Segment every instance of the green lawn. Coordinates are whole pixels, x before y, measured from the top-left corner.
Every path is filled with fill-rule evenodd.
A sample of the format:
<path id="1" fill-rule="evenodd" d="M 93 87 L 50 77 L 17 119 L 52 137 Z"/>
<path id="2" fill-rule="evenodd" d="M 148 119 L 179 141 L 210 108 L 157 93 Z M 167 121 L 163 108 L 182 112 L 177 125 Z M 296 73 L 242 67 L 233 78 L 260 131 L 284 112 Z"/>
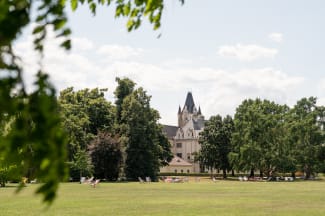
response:
<path id="1" fill-rule="evenodd" d="M 192 182 L 186 183 L 152 183 L 148 184 L 130 183 L 100 183 L 96 189 L 84 184 L 72 183 L 65 183 L 61 184 L 58 198 L 50 208 L 46 211 L 38 196 L 34 196 L 33 192 L 37 185 L 28 185 L 23 191 L 18 194 L 14 194 L 15 187 L 0 188 L 0 216 L 11 215 L 49 215 L 68 216 L 75 215 L 79 216 L 88 215 L 185 215 L 280 215 L 318 215 L 325 215 L 325 180 L 322 181 L 278 182 L 250 182 L 228 181 L 219 181 L 215 183 L 211 181 Z"/>

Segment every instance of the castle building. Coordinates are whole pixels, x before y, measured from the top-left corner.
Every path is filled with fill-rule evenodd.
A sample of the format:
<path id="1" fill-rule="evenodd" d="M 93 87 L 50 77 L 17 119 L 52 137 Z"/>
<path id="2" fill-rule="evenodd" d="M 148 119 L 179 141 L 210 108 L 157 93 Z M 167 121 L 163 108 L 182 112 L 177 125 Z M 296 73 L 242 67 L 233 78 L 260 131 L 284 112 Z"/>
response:
<path id="1" fill-rule="evenodd" d="M 195 106 L 194 100 L 191 92 L 188 92 L 186 98 L 183 108 L 179 107 L 177 117 L 178 115 L 178 126 L 164 125 L 163 130 L 169 140 L 171 144 L 171 150 L 174 155 L 173 159 L 168 166 L 161 168 L 160 172 L 188 173 L 198 173 L 201 171 L 198 163 L 194 161 L 194 154 L 200 151 L 200 145 L 198 141 L 199 137 L 199 133 L 203 130 L 205 121 L 203 116 L 201 112 L 201 108 Z"/>

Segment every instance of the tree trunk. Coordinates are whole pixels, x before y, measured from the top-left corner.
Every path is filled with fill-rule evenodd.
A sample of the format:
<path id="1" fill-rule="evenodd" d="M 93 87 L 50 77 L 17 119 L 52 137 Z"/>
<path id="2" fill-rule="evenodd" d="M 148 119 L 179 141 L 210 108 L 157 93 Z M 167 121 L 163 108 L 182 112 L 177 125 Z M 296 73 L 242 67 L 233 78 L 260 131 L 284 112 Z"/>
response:
<path id="1" fill-rule="evenodd" d="M 0 182 L 0 187 L 5 187 L 5 180 L 4 180 Z"/>
<path id="2" fill-rule="evenodd" d="M 250 176 L 248 177 L 254 177 L 254 169 L 253 167 L 250 171 Z"/>
<path id="3" fill-rule="evenodd" d="M 311 171 L 308 165 L 305 165 L 304 169 L 305 173 L 305 179 L 310 179 L 311 175 Z"/>
<path id="4" fill-rule="evenodd" d="M 234 177 L 235 175 L 233 168 L 231 171 L 231 176 Z"/>
<path id="5" fill-rule="evenodd" d="M 213 169 L 214 168 L 210 167 L 210 174 L 211 180 L 213 177 Z"/>
<path id="6" fill-rule="evenodd" d="M 260 168 L 260 178 L 263 178 L 263 172 Z"/>
<path id="7" fill-rule="evenodd" d="M 293 172 L 292 171 L 291 176 L 294 180 L 296 178 L 295 173 L 296 172 Z"/>
<path id="8" fill-rule="evenodd" d="M 226 169 L 223 169 L 223 179 L 226 179 L 227 177 Z"/>

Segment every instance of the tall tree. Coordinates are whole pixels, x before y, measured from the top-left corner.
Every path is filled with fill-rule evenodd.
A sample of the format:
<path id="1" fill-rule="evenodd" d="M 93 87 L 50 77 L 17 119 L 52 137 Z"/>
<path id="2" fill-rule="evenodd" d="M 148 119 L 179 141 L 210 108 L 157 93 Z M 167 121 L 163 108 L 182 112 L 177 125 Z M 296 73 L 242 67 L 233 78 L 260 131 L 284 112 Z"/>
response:
<path id="1" fill-rule="evenodd" d="M 55 99 L 55 92 L 49 81 L 48 77 L 40 64 L 37 72 L 35 85 L 36 91 L 30 95 L 26 93 L 23 77 L 23 68 L 19 58 L 12 49 L 13 44 L 19 37 L 26 26 L 32 22 L 36 22 L 36 26 L 33 31 L 34 39 L 34 49 L 39 55 L 40 63 L 44 54 L 44 42 L 47 36 L 48 27 L 53 27 L 56 36 L 64 39 L 60 46 L 68 50 L 71 46 L 69 37 L 71 33 L 70 28 L 66 26 L 67 21 L 67 17 L 65 13 L 65 8 L 69 3 L 73 11 L 76 10 L 79 4 L 88 4 L 91 12 L 95 15 L 97 6 L 111 6 L 115 7 L 115 16 L 128 18 L 126 27 L 128 31 L 132 31 L 140 26 L 143 17 L 147 17 L 149 22 L 153 25 L 154 29 L 160 28 L 160 22 L 164 4 L 163 0 L 155 0 L 151 1 L 141 0 L 137 1 L 115 0 L 116 1 L 106 0 L 101 1 L 89 0 L 54 1 L 44 0 L 37 1 L 29 0 L 14 0 L 10 1 L 0 1 L 0 70 L 1 74 L 0 79 L 0 119 L 5 115 L 12 117 L 20 114 L 20 120 L 17 126 L 12 127 L 12 135 L 7 136 L 7 140 L 0 140 L 0 149 L 5 160 L 11 160 L 14 164 L 22 164 L 21 155 L 29 155 L 29 145 L 33 142 L 33 157 L 24 157 L 24 163 L 29 164 L 34 163 L 39 169 L 34 172 L 37 178 L 46 180 L 44 185 L 41 184 L 37 192 L 44 195 L 44 201 L 50 202 L 54 200 L 59 181 L 66 176 L 65 168 L 66 142 L 60 127 L 61 124 L 57 114 L 57 105 Z M 32 136 L 30 133 L 30 125 L 27 123 L 32 115 L 34 127 Z M 26 166 L 20 171 L 23 177 L 29 168 Z M 36 7 L 32 9 L 33 3 Z M 185 0 L 179 0 L 183 3 Z"/>
<path id="2" fill-rule="evenodd" d="M 237 108 L 234 120 L 235 126 L 235 131 L 233 135 L 233 141 L 235 146 L 232 153 L 229 156 L 234 166 L 241 170 L 251 170 L 251 176 L 254 176 L 254 171 L 259 168 L 261 176 L 264 172 L 268 176 L 278 169 L 279 164 L 286 160 L 278 160 L 284 157 L 283 151 L 279 150 L 285 147 L 284 130 L 283 124 L 285 115 L 289 107 L 276 104 L 267 100 L 262 101 L 261 99 L 250 100 L 244 100 L 241 105 Z"/>
<path id="3" fill-rule="evenodd" d="M 127 178 L 135 180 L 140 176 L 141 177 L 148 176 L 156 180 L 160 165 L 167 161 L 167 162 L 171 159 L 170 154 L 170 149 L 166 149 L 166 142 L 160 143 L 162 136 L 162 130 L 158 123 L 159 116 L 158 112 L 150 107 L 150 98 L 142 88 L 138 88 L 123 100 L 121 120 L 122 124 L 122 135 L 124 138 L 124 144 L 126 148 L 125 172 Z"/>
<path id="4" fill-rule="evenodd" d="M 115 131 L 116 133 L 121 134 L 124 129 L 122 127 L 126 125 L 122 120 L 122 106 L 124 99 L 134 91 L 134 88 L 136 84 L 131 80 L 127 78 L 122 78 L 116 77 L 115 81 L 116 81 L 118 85 L 117 86 L 114 92 L 115 98 L 116 98 L 115 102 L 116 108 L 116 120 Z M 125 172 L 126 156 L 126 140 L 125 136 L 121 136 L 121 144 L 122 142 L 121 148 L 122 158 L 120 162 L 119 179 L 121 180 L 125 180 L 126 178 Z"/>
<path id="5" fill-rule="evenodd" d="M 315 97 L 308 98 L 303 98 L 299 100 L 290 113 L 290 124 L 289 126 L 290 142 L 296 162 L 296 165 L 299 170 L 303 170 L 305 173 L 305 178 L 309 179 L 314 172 L 317 171 L 317 167 L 325 161 L 319 161 L 319 154 L 322 150 L 324 143 L 324 135 L 322 127 L 323 123 L 323 109 L 319 109 L 316 104 L 317 101 Z"/>
<path id="6" fill-rule="evenodd" d="M 200 157 L 199 158 L 201 164 L 211 170 L 216 169 L 221 169 L 223 172 L 223 178 L 226 178 L 226 172 L 230 167 L 228 159 L 228 154 L 231 149 L 231 139 L 232 133 L 234 128 L 232 118 L 229 116 L 223 119 L 220 115 L 212 116 L 205 124 L 203 132 L 201 132 L 199 141 L 201 145 L 201 149 L 199 153 Z"/>

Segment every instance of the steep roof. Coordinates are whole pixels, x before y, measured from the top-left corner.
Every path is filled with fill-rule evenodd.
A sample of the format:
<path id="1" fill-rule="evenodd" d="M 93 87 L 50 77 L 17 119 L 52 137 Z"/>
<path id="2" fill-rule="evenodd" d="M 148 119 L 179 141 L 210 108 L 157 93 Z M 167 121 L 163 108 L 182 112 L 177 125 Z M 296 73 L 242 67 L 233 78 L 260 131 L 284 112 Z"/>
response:
<path id="1" fill-rule="evenodd" d="M 164 134 L 170 139 L 174 137 L 175 135 L 176 137 L 176 133 L 178 128 L 177 126 L 166 125 L 163 125 L 163 129 L 162 129 Z"/>
<path id="2" fill-rule="evenodd" d="M 185 109 L 185 105 L 186 106 L 189 113 L 193 113 L 195 105 L 193 97 L 191 92 L 188 92 L 185 103 L 184 107 Z"/>

